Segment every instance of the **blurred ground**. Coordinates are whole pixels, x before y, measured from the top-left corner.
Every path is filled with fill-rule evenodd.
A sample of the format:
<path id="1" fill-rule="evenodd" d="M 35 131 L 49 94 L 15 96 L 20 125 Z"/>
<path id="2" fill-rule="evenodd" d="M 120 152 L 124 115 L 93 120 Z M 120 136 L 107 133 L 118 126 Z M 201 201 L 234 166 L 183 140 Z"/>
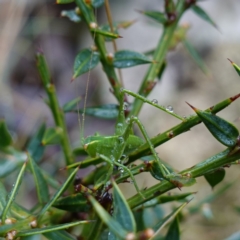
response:
<path id="1" fill-rule="evenodd" d="M 51 125 L 52 121 L 49 112 L 42 99 L 44 95 L 35 67 L 34 56 L 36 49 L 42 48 L 50 64 L 53 80 L 56 85 L 62 104 L 71 99 L 84 94 L 86 76 L 81 76 L 75 83 L 70 83 L 74 58 L 78 51 L 93 44 L 83 24 L 77 24 L 60 17 L 60 11 L 66 8 L 70 9 L 75 5 L 57 6 L 53 1 L 7 0 L 2 0 L 0 11 L 0 72 L 0 116 L 6 119 L 14 135 L 19 141 L 19 147 L 24 146 L 29 135 L 34 132 L 39 123 L 44 119 Z M 172 105 L 176 113 L 183 115 L 193 114 L 192 110 L 185 104 L 185 100 L 200 109 L 209 107 L 222 100 L 238 93 L 240 88 L 239 78 L 226 58 L 229 58 L 240 65 L 240 57 L 239 53 L 240 45 L 240 2 L 236 0 L 217 0 L 205 2 L 200 4 L 217 23 L 219 31 L 214 28 L 190 12 L 186 13 L 181 22 L 191 24 L 187 38 L 199 52 L 208 66 L 211 76 L 206 76 L 194 63 L 184 48 L 180 44 L 176 50 L 168 55 L 168 67 L 161 82 L 159 82 L 149 98 L 158 100 L 161 105 Z M 236 183 L 233 187 L 212 203 L 214 219 L 207 221 L 200 215 L 189 217 L 181 226 L 184 240 L 199 239 L 223 239 L 239 229 L 239 216 L 232 207 L 239 204 L 239 187 Z M 118 20 L 137 20 L 136 24 L 119 34 L 124 37 L 117 41 L 118 49 L 128 49 L 143 52 L 153 48 L 156 44 L 161 33 L 158 25 L 139 14 L 135 10 L 144 10 L 157 9 L 162 1 L 158 0 L 147 1 L 141 0 L 111 0 L 113 19 Z M 157 149 L 161 158 L 170 163 L 177 169 L 181 170 L 197 163 L 224 149 L 208 132 L 202 124 L 168 142 Z M 140 116 L 150 136 L 154 136 L 158 132 L 162 132 L 178 123 L 178 121 L 157 110 L 150 106 L 144 106 Z M 109 92 L 109 87 L 99 67 L 91 73 L 91 83 L 88 101 L 89 107 L 97 100 L 107 104 L 114 101 Z M 148 66 L 141 66 L 128 69 L 122 71 L 126 88 L 136 91 Z M 107 134 L 113 134 L 114 122 L 108 121 L 97 121 L 88 117 L 85 133 L 92 134 L 100 129 Z M 236 102 L 219 114 L 240 128 L 240 101 Z M 189 206 L 193 205 L 212 191 L 203 179 L 199 179 L 198 184 L 190 189 L 197 192 L 196 196 Z M 70 115 L 67 119 L 72 141 L 76 142 L 79 138 L 79 127 L 76 115 Z M 227 170 L 226 183 L 239 180 L 239 166 L 234 166 Z M 100 9 L 97 14 L 101 23 L 106 21 L 104 9 Z M 142 182 L 142 186 L 152 185 L 152 179 L 148 175 Z M 126 190 L 126 194 L 131 193 L 133 189 Z M 100 101 L 99 96 L 105 96 Z"/>

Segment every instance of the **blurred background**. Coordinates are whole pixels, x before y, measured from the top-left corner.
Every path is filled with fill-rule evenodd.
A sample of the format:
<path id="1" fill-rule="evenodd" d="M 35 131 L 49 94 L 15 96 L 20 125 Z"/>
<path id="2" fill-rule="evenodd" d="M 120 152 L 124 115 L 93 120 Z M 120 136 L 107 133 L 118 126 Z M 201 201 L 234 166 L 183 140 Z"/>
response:
<path id="1" fill-rule="evenodd" d="M 57 5 L 54 1 L 46 0 L 18 0 L 0 0 L 0 117 L 5 118 L 19 147 L 24 148 L 30 135 L 34 133 L 41 122 L 45 120 L 50 127 L 53 123 L 51 115 L 43 100 L 45 96 L 35 65 L 35 52 L 40 49 L 45 53 L 59 97 L 61 105 L 78 96 L 84 97 L 87 75 L 83 75 L 71 83 L 72 71 L 75 56 L 81 49 L 91 46 L 93 42 L 84 23 L 74 23 L 65 18 L 61 17 L 61 11 L 74 8 L 75 4 Z M 168 54 L 168 65 L 162 79 L 154 89 L 149 98 L 158 100 L 161 105 L 171 105 L 175 112 L 183 116 L 193 114 L 192 110 L 186 105 L 185 100 L 198 108 L 205 109 L 219 102 L 240 92 L 240 84 L 239 77 L 227 59 L 228 58 L 240 65 L 240 2 L 236 0 L 212 0 L 199 3 L 217 24 L 218 29 L 214 28 L 194 14 L 189 11 L 182 17 L 181 24 L 190 24 L 186 39 L 196 48 L 208 67 L 208 75 L 204 74 L 194 62 L 184 47 L 180 44 Z M 187 218 L 181 226 L 183 239 L 224 239 L 239 229 L 240 215 L 233 207 L 240 206 L 239 201 L 240 197 L 238 185 L 240 166 L 228 168 L 224 183 L 236 182 L 232 187 L 211 204 L 213 218 L 208 220 L 199 214 Z M 150 50 L 156 46 L 162 30 L 161 26 L 141 15 L 135 10 L 161 10 L 163 0 L 110 0 L 110 4 L 114 21 L 127 20 L 135 20 L 136 24 L 125 30 L 121 30 L 120 34 L 123 38 L 117 40 L 118 49 L 127 49 L 142 52 Z M 189 167 L 221 151 L 225 148 L 213 138 L 202 124 L 157 148 L 160 157 L 171 164 L 179 170 Z M 101 65 L 91 72 L 89 94 L 87 106 L 92 106 L 105 103 L 116 103 L 109 90 L 109 86 L 105 76 L 101 71 Z M 180 122 L 150 106 L 144 106 L 141 112 L 140 117 L 150 136 L 164 131 Z M 148 66 L 143 64 L 139 67 L 129 68 L 122 71 L 125 87 L 136 92 Z M 115 121 L 97 120 L 88 116 L 85 126 L 85 134 L 89 135 L 99 131 L 103 134 L 113 134 Z M 238 100 L 218 115 L 232 122 L 240 129 L 240 102 Z M 202 177 L 190 190 L 197 191 L 195 198 L 189 205 L 194 205 L 213 191 Z M 68 114 L 67 119 L 72 144 L 78 145 L 79 135 L 80 130 L 76 114 Z M 103 6 L 97 10 L 99 24 L 108 22 Z M 145 187 L 153 184 L 152 177 L 139 178 L 140 186 Z M 124 190 L 126 195 L 131 195 L 133 188 Z M 57 149 L 53 148 L 49 153 L 49 157 Z"/>

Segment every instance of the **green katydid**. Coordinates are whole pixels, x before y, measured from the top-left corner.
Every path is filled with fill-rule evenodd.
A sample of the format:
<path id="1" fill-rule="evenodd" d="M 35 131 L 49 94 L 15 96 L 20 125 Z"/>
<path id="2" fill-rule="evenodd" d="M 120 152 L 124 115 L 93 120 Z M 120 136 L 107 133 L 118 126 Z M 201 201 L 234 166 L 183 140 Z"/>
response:
<path id="1" fill-rule="evenodd" d="M 90 136 L 84 139 L 82 139 L 82 143 L 86 152 L 92 157 L 99 157 L 110 165 L 107 175 L 102 176 L 102 182 L 93 188 L 98 189 L 104 185 L 110 180 L 113 170 L 114 165 L 118 166 L 122 172 L 127 172 L 133 183 L 138 193 L 144 198 L 144 194 L 140 190 L 130 169 L 122 163 L 127 161 L 127 156 L 134 150 L 135 150 L 143 144 L 144 144 L 144 140 L 141 138 L 132 134 L 132 128 L 134 123 L 137 124 L 149 147 L 149 151 L 154 158 L 163 178 L 171 182 L 175 185 L 180 188 L 181 186 L 190 184 L 192 180 L 189 176 L 182 176 L 178 174 L 174 173 L 170 173 L 166 167 L 162 164 L 151 142 L 143 125 L 137 117 L 133 116 L 126 119 L 125 116 L 125 112 L 127 104 L 124 100 L 124 95 L 127 94 L 140 99 L 145 102 L 166 112 L 170 114 L 183 121 L 186 120 L 172 112 L 167 110 L 163 107 L 157 104 L 156 101 L 151 101 L 137 94 L 126 89 L 121 89 L 120 97 L 120 101 L 119 112 L 117 122 L 115 126 L 115 132 L 113 136 L 102 136 L 98 135 Z"/>

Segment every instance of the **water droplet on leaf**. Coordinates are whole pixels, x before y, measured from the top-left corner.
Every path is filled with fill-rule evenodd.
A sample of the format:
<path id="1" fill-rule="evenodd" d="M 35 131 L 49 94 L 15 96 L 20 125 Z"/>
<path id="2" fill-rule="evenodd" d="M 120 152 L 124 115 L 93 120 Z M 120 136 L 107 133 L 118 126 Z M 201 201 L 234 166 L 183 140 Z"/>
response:
<path id="1" fill-rule="evenodd" d="M 119 138 L 118 136 L 119 143 L 122 144 L 124 143 L 124 139 L 121 135 Z"/>
<path id="2" fill-rule="evenodd" d="M 173 107 L 170 105 L 169 104 L 166 108 L 167 111 L 172 112 L 174 111 Z"/>
<path id="3" fill-rule="evenodd" d="M 130 122 L 130 118 L 127 118 L 126 121 L 127 124 L 131 123 Z"/>
<path id="4" fill-rule="evenodd" d="M 124 102 L 123 105 L 123 110 L 127 110 L 129 105 L 127 102 Z"/>
<path id="5" fill-rule="evenodd" d="M 158 100 L 157 99 L 153 99 L 151 102 L 154 104 L 158 104 Z"/>

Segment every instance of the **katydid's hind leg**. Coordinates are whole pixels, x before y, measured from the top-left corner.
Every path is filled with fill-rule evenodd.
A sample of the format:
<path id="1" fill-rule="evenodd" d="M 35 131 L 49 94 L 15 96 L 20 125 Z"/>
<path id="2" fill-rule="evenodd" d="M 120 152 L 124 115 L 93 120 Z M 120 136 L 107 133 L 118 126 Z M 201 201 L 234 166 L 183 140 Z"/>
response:
<path id="1" fill-rule="evenodd" d="M 107 182 L 109 180 L 113 171 L 113 166 L 115 165 L 119 167 L 124 171 L 128 172 L 130 177 L 131 178 L 134 185 L 136 189 L 136 190 L 144 200 L 145 198 L 141 192 L 132 173 L 126 166 L 114 160 L 113 161 L 107 157 L 103 155 L 100 155 L 100 159 L 101 158 L 105 161 L 109 163 L 111 166 L 111 172 L 108 172 L 108 178 Z"/>
<path id="2" fill-rule="evenodd" d="M 130 169 L 124 165 L 120 163 L 116 162 L 113 163 L 117 166 L 118 166 L 124 171 L 128 172 L 129 175 L 133 183 L 138 194 L 140 194 L 140 195 L 144 200 L 145 198 L 143 194 L 142 194 L 139 188 L 133 175 Z"/>
<path id="3" fill-rule="evenodd" d="M 101 154 L 99 155 L 101 159 L 108 163 L 110 167 L 109 168 L 107 174 L 104 176 L 100 177 L 100 181 L 99 179 L 95 185 L 94 184 L 94 189 L 96 190 L 100 188 L 100 187 L 104 185 L 105 187 L 107 184 L 107 183 L 110 179 L 113 172 L 113 169 L 114 165 L 112 161 L 107 157 L 105 155 L 101 155 Z"/>
<path id="4" fill-rule="evenodd" d="M 132 127 L 133 123 L 136 123 L 138 126 L 145 139 L 148 144 L 152 154 L 153 154 L 154 157 L 164 178 L 168 180 L 171 178 L 171 174 L 166 167 L 162 164 L 160 159 L 157 154 L 155 149 L 151 142 L 151 141 L 143 125 L 138 118 L 133 116 L 134 117 L 131 117 L 129 125 L 130 126 Z"/>
<path id="5" fill-rule="evenodd" d="M 151 142 L 150 138 L 148 136 L 146 131 L 144 127 L 140 121 L 137 117 L 131 117 L 129 126 L 133 125 L 134 122 L 136 122 L 140 129 L 145 139 L 148 144 L 151 151 L 156 161 L 163 176 L 163 178 L 167 180 L 173 184 L 180 189 L 183 186 L 190 186 L 194 184 L 196 182 L 194 178 L 191 178 L 191 176 L 178 174 L 174 172 L 170 173 L 169 171 L 164 164 L 162 164 L 160 159 L 157 154 L 155 149 Z"/>

